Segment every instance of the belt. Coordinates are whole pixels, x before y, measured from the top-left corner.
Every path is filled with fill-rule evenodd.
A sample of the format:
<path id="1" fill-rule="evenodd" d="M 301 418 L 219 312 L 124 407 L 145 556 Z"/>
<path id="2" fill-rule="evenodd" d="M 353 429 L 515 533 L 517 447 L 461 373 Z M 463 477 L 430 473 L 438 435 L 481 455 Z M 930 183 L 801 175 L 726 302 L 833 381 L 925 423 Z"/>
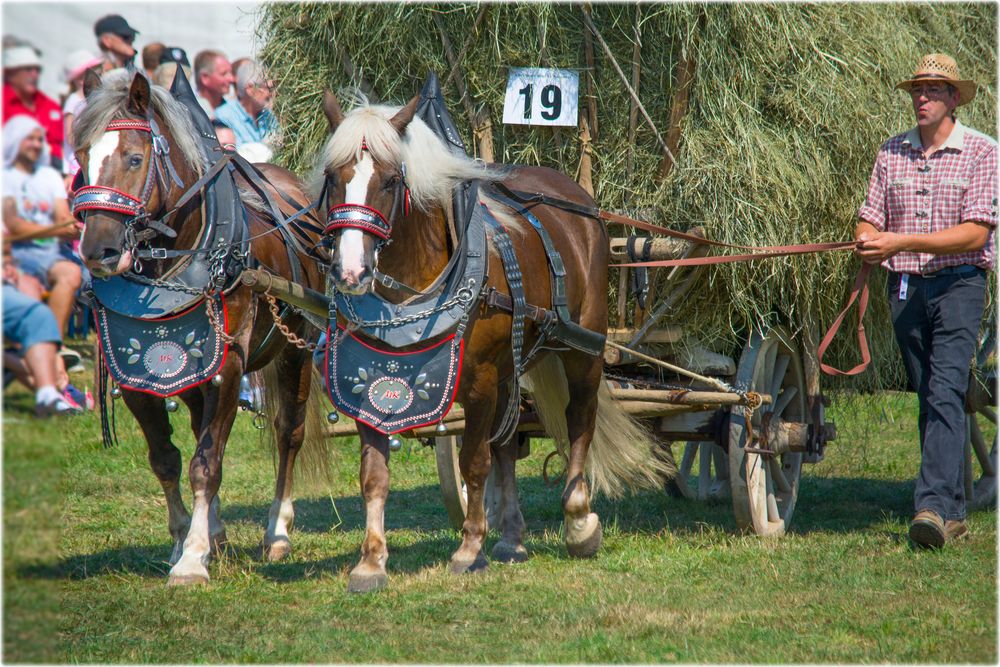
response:
<path id="1" fill-rule="evenodd" d="M 914 278 L 932 278 L 944 276 L 961 275 L 971 274 L 980 271 L 985 272 L 985 269 L 972 265 L 964 264 L 962 265 L 952 266 L 946 267 L 934 272 L 922 274 L 908 274 Z"/>

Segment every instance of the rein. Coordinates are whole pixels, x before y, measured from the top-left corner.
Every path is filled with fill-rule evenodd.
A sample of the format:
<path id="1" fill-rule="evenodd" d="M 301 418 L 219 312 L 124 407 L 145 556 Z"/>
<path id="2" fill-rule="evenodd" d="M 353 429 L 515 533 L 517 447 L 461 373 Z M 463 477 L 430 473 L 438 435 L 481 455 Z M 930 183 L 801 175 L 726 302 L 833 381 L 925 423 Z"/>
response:
<path id="1" fill-rule="evenodd" d="M 541 204 L 551 206 L 607 222 L 625 225 L 698 244 L 706 244 L 718 247 L 756 251 L 751 253 L 705 257 L 620 263 L 608 266 L 622 268 L 644 268 L 712 265 L 786 256 L 857 249 L 859 242 L 851 241 L 771 246 L 750 246 L 713 241 L 599 209 L 538 193 L 530 193 L 513 190 L 500 183 L 494 183 L 496 187 L 509 196 L 525 204 Z M 863 321 L 868 304 L 869 292 L 867 280 L 873 265 L 863 263 L 855 279 L 851 294 L 845 306 L 824 336 L 818 348 L 818 359 L 821 370 L 829 375 L 842 376 L 852 376 L 863 372 L 870 363 L 871 358 Z M 858 325 L 856 335 L 862 359 L 860 364 L 847 371 L 840 370 L 822 362 L 823 357 L 854 302 L 858 302 Z"/>

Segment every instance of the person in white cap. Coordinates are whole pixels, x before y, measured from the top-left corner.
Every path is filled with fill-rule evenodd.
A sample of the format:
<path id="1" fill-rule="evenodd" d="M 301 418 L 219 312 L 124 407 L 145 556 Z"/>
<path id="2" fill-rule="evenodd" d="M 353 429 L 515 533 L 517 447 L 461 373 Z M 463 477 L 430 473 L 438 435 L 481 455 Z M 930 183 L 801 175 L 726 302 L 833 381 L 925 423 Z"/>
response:
<path id="1" fill-rule="evenodd" d="M 98 70 L 103 62 L 102 58 L 94 55 L 86 50 L 78 50 L 69 54 L 64 62 L 63 71 L 64 80 L 68 83 L 70 91 L 63 105 L 64 132 L 65 136 L 63 173 L 71 179 L 79 169 L 79 165 L 74 156 L 73 124 L 75 117 L 81 113 L 87 104 L 83 91 L 83 81 L 88 70 Z"/>
<path id="2" fill-rule="evenodd" d="M 51 158 L 51 165 L 57 169 L 61 169 L 63 156 L 64 131 L 61 111 L 57 102 L 47 96 L 38 89 L 38 81 L 42 66 L 37 51 L 29 45 L 23 44 L 5 48 L 2 55 L 3 72 L 2 122 L 5 124 L 11 118 L 18 115 L 26 115 L 35 119 L 43 127 Z"/>
<path id="3" fill-rule="evenodd" d="M 920 547 L 936 547 L 968 535 L 964 478 L 966 426 L 965 403 L 970 367 L 983 314 L 988 272 L 995 268 L 994 236 L 997 219 L 997 141 L 960 123 L 954 110 L 975 98 L 977 83 L 961 78 L 956 61 L 946 54 L 925 54 L 912 77 L 895 86 L 909 93 L 917 126 L 886 141 L 879 150 L 856 230 L 858 253 L 866 263 L 883 265 L 889 272 L 888 295 L 894 329 L 910 383 L 918 393 L 921 463 L 914 494 L 916 512 L 909 529 L 910 539 Z"/>

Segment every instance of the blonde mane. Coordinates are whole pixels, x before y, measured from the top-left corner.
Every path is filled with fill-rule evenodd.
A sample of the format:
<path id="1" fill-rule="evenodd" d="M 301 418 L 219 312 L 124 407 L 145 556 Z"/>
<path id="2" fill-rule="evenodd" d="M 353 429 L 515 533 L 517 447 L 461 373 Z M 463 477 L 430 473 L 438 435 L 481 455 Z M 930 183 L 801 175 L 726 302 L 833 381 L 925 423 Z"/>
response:
<path id="1" fill-rule="evenodd" d="M 494 180 L 500 177 L 499 172 L 489 169 L 483 162 L 452 153 L 444 142 L 420 119 L 415 117 L 408 126 L 402 138 L 388 121 L 402 108 L 378 105 L 363 105 L 349 111 L 322 151 L 322 160 L 313 181 L 316 185 L 322 182 L 324 170 L 337 168 L 361 158 L 361 144 L 363 139 L 374 161 L 394 165 L 406 164 L 406 180 L 410 190 L 413 205 L 426 212 L 436 205 L 449 210 L 454 186 L 465 180 Z"/>

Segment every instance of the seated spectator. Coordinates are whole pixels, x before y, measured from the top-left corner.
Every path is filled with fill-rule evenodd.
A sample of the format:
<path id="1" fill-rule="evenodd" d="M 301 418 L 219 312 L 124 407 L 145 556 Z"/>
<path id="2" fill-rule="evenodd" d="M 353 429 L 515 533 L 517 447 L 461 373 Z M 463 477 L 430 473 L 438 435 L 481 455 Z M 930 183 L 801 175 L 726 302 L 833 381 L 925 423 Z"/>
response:
<path id="1" fill-rule="evenodd" d="M 67 176 L 67 183 L 71 182 L 73 177 L 80 168 L 74 154 L 73 125 L 74 119 L 82 112 L 86 105 L 86 100 L 83 93 L 83 81 L 86 74 L 89 70 L 98 70 L 103 60 L 85 50 L 71 52 L 64 62 L 63 72 L 65 81 L 69 84 L 70 91 L 63 105 L 64 139 L 63 151 L 64 157 L 63 174 Z"/>
<path id="2" fill-rule="evenodd" d="M 40 417 L 77 414 L 83 411 L 80 402 L 86 403 L 86 398 L 70 384 L 62 360 L 57 353 L 62 340 L 58 326 L 51 310 L 44 304 L 22 293 L 14 286 L 17 280 L 17 270 L 10 256 L 4 253 L 2 298 L 3 333 L 5 344 L 16 344 L 16 349 L 4 352 L 5 378 L 8 370 L 23 383 L 35 392 L 35 414 Z"/>
<path id="3" fill-rule="evenodd" d="M 17 115 L 3 126 L 2 138 L 4 163 L 2 212 L 4 222 L 11 234 L 26 240 L 14 241 L 12 252 L 22 271 L 37 279 L 39 285 L 49 290 L 48 303 L 56 318 L 60 332 L 65 331 L 74 305 L 76 293 L 83 281 L 82 266 L 67 243 L 79 239 L 82 226 L 71 216 L 64 183 L 59 173 L 47 165 L 47 153 L 43 129 L 32 117 Z M 41 300 L 42 290 L 22 285 L 29 296 Z"/>
<path id="4" fill-rule="evenodd" d="M 229 92 L 234 82 L 233 71 L 229 62 L 221 52 L 209 49 L 200 52 L 195 56 L 194 65 L 195 84 L 197 93 L 196 98 L 210 118 L 215 118 L 217 109 L 226 103 L 225 97 Z"/>
<path id="5" fill-rule="evenodd" d="M 3 63 L 3 89 L 2 120 L 3 124 L 16 115 L 25 115 L 34 118 L 44 130 L 49 149 L 46 154 L 51 156 L 51 165 L 58 169 L 62 167 L 64 135 L 62 115 L 59 105 L 37 88 L 42 65 L 36 49 L 27 45 L 4 48 L 2 59 Z"/>
<path id="6" fill-rule="evenodd" d="M 178 65 L 183 68 L 184 76 L 190 79 L 191 75 L 191 70 L 189 61 L 184 50 L 178 47 L 165 47 L 160 58 L 160 64 L 157 68 L 152 80 L 154 84 L 169 89 L 173 82 Z"/>
<path id="7" fill-rule="evenodd" d="M 165 88 L 169 90 L 174 80 L 178 67 L 180 67 L 188 79 L 190 79 L 190 69 L 176 62 L 171 61 L 160 64 L 156 69 L 152 80 L 153 84 Z"/>
<path id="8" fill-rule="evenodd" d="M 153 81 L 155 69 L 162 63 L 161 58 L 165 45 L 159 42 L 153 42 L 143 48 L 141 54 L 142 66 L 149 79 Z"/>
<path id="9" fill-rule="evenodd" d="M 94 32 L 98 41 L 98 45 L 105 60 L 104 71 L 133 65 L 136 52 L 132 45 L 136 35 L 140 33 L 130 26 L 122 16 L 115 14 L 103 16 L 94 24 Z"/>
<path id="10" fill-rule="evenodd" d="M 236 136 L 238 150 L 243 144 L 256 143 L 267 143 L 267 138 L 277 130 L 277 122 L 270 109 L 272 94 L 272 82 L 266 79 L 263 68 L 253 61 L 249 61 L 242 64 L 237 72 L 237 102 L 224 105 L 217 110 L 217 118 L 232 128 Z"/>

